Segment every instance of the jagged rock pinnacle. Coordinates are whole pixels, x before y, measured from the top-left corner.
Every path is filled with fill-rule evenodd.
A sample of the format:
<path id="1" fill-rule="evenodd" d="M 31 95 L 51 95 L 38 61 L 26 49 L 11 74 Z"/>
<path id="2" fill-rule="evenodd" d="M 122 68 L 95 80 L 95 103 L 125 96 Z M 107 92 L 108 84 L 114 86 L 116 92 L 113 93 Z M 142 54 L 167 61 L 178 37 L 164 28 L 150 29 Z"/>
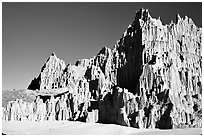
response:
<path id="1" fill-rule="evenodd" d="M 53 51 L 51 55 L 52 56 L 56 56 L 56 55 Z"/>
<path id="2" fill-rule="evenodd" d="M 56 57 L 46 62 L 38 78 L 33 83 L 37 84 L 36 88 L 40 90 L 46 89 L 48 90 L 69 87 L 70 93 L 77 96 L 71 96 L 72 100 L 77 100 L 74 104 L 72 112 L 74 114 L 82 110 L 87 110 L 88 115 L 86 121 L 96 121 L 121 124 L 119 125 L 132 126 L 139 125 L 139 128 L 155 128 L 155 123 L 161 128 L 170 128 L 184 124 L 193 125 L 191 121 L 198 119 L 193 123 L 199 125 L 201 108 L 200 108 L 202 88 L 201 79 L 201 53 L 202 41 L 201 39 L 202 33 L 201 29 L 198 29 L 191 19 L 187 18 L 183 19 L 178 14 L 176 23 L 171 22 L 169 25 L 162 25 L 160 18 L 156 19 L 152 18 L 147 9 L 140 9 L 136 14 L 135 18 L 132 24 L 128 26 L 125 32 L 115 45 L 113 49 L 103 47 L 94 58 L 77 60 L 76 65 L 70 65 L 66 67 L 64 61 L 57 58 L 53 51 L 52 56 Z M 99 106 L 95 108 L 88 106 L 86 100 L 95 99 Z M 144 123 L 143 118 L 155 117 L 156 114 L 155 122 Z M 144 114 L 145 108 L 149 108 L 150 112 L 146 117 Z M 137 124 L 134 120 L 137 117 L 140 120 Z M 83 117 L 77 116 L 71 118 L 74 119 Z M 83 104 L 83 109 L 79 108 L 80 105 Z M 93 114 L 95 118 L 100 119 L 93 119 Z M 194 109 L 196 105 L 198 109 Z M 138 117 L 135 113 L 139 114 Z"/>

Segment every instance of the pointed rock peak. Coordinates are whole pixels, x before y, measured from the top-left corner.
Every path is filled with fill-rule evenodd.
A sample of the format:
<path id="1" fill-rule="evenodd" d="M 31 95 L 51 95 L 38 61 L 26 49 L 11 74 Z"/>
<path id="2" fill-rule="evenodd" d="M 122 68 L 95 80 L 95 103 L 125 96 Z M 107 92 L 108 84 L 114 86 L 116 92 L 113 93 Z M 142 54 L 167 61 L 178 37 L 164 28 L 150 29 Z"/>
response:
<path id="1" fill-rule="evenodd" d="M 181 19 L 182 21 L 182 19 L 179 14 L 177 14 L 176 19 L 176 23 L 178 23 Z"/>
<path id="2" fill-rule="evenodd" d="M 106 51 L 110 50 L 110 48 L 105 46 L 101 48 L 103 49 L 102 50 Z"/>
<path id="3" fill-rule="evenodd" d="M 52 52 L 51 56 L 56 57 L 57 57 L 55 53 L 53 52 Z"/>
<path id="4" fill-rule="evenodd" d="M 54 60 L 61 60 L 60 57 L 59 59 L 53 51 L 49 59 Z"/>
<path id="5" fill-rule="evenodd" d="M 142 8 L 138 10 L 137 9 L 136 14 L 139 13 L 141 14 L 145 12 L 149 12 L 148 9 Z"/>
<path id="6" fill-rule="evenodd" d="M 144 8 L 141 9 L 137 11 L 136 12 L 136 17 L 134 18 L 139 19 L 141 19 L 145 21 L 149 18 L 147 17 L 151 17 L 149 13 L 149 10 Z"/>
<path id="7" fill-rule="evenodd" d="M 98 55 L 102 54 L 106 54 L 104 55 L 109 54 L 110 54 L 111 50 L 111 49 L 105 46 L 99 51 Z"/>
<path id="8" fill-rule="evenodd" d="M 46 63 L 52 60 L 59 60 L 55 53 L 53 51 L 51 55 L 51 56 L 47 59 L 45 63 Z"/>
<path id="9" fill-rule="evenodd" d="M 188 16 L 185 15 L 185 20 L 188 20 Z"/>
<path id="10" fill-rule="evenodd" d="M 46 67 L 49 66 L 53 67 L 53 61 L 55 65 L 57 64 L 61 64 L 63 70 L 66 66 L 65 63 L 62 59 L 58 58 L 54 52 L 52 52 L 51 56 L 48 58 L 41 69 L 41 72 L 43 72 Z"/>
<path id="11" fill-rule="evenodd" d="M 180 19 L 181 19 L 180 15 L 178 14 L 177 13 L 177 18 Z"/>

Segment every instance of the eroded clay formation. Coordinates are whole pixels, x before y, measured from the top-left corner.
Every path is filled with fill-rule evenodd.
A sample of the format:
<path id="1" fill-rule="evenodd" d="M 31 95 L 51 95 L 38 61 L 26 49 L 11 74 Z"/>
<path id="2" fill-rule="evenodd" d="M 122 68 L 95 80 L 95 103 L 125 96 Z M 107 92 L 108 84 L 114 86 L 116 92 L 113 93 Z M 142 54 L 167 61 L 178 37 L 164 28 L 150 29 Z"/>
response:
<path id="1" fill-rule="evenodd" d="M 28 89 L 33 90 L 38 93 L 34 102 L 27 104 L 31 109 L 26 113 L 25 104 L 18 100 L 10 102 L 5 109 L 4 119 L 7 120 L 51 121 L 58 120 L 76 120 L 88 122 L 112 123 L 139 128 L 173 128 L 187 126 L 194 127 L 201 127 L 202 110 L 201 101 L 202 90 L 201 87 L 201 70 L 202 66 L 201 47 L 202 43 L 201 39 L 202 33 L 201 28 L 197 27 L 190 18 L 186 17 L 183 19 L 178 15 L 176 19 L 176 23 L 171 22 L 169 25 L 162 25 L 161 20 L 152 18 L 147 9 L 142 9 L 136 13 L 136 18 L 124 33 L 122 37 L 116 44 L 112 50 L 104 46 L 94 58 L 78 60 L 74 66 L 70 64 L 66 66 L 64 61 L 61 60 L 53 53 L 43 66 L 38 77 L 34 79 L 28 87 Z M 64 91 L 57 94 L 58 90 L 64 90 Z M 51 92 L 54 88 L 56 95 Z M 15 105 L 17 109 L 14 109 Z"/>

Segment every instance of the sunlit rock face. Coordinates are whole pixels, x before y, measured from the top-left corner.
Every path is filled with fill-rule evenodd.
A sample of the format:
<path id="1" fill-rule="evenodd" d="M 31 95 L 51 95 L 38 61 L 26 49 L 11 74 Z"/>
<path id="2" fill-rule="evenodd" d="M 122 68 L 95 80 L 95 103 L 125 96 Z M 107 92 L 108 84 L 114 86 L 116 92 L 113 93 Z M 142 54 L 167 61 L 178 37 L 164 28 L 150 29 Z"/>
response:
<path id="1" fill-rule="evenodd" d="M 201 65 L 202 61 L 201 54 L 201 39 L 202 33 L 201 28 L 196 27 L 192 20 L 186 16 L 183 20 L 178 14 L 176 18 L 176 23 L 171 23 L 168 25 L 162 25 L 161 19 L 153 19 L 146 10 L 144 11 L 146 19 L 140 20 L 140 24 L 142 27 L 142 45 L 144 46 L 143 53 L 143 72 L 140 78 L 140 93 L 148 94 L 152 91 L 155 91 L 158 97 L 166 92 L 167 96 L 169 100 L 173 105 L 172 111 L 170 113 L 172 120 L 175 125 L 190 123 L 193 118 L 195 114 L 200 113 L 195 108 L 197 105 L 197 101 L 200 101 L 201 106 L 201 96 L 202 92 L 201 85 L 201 71 L 202 67 Z M 164 103 L 163 98 L 157 98 Z"/>
<path id="2" fill-rule="evenodd" d="M 68 87 L 70 96 L 67 100 L 71 100 L 70 111 L 72 111 L 71 119 L 89 122 L 116 123 L 121 125 L 142 128 L 170 128 L 188 126 L 201 126 L 202 110 L 201 102 L 202 88 L 201 77 L 202 63 L 201 50 L 202 42 L 201 38 L 202 34 L 202 30 L 196 26 L 192 20 L 186 16 L 183 20 L 178 14 L 176 17 L 176 23 L 171 22 L 169 25 L 163 25 L 160 19 L 151 18 L 149 11 L 145 9 L 137 11 L 133 23 L 129 25 L 127 29 L 112 49 L 105 47 L 102 48 L 97 55 L 89 59 L 78 60 L 74 66 L 70 64 L 66 66 L 64 61 L 60 59 L 53 53 L 44 64 L 38 77 L 34 79 L 28 87 L 28 89 L 41 91 Z"/>

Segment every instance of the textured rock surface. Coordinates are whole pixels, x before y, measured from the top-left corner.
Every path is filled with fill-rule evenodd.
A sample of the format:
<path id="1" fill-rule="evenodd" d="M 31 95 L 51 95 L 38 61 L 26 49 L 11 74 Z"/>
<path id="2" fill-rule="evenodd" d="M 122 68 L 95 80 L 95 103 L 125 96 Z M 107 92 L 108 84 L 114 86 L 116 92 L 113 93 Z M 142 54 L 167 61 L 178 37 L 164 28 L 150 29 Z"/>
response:
<path id="1" fill-rule="evenodd" d="M 65 85 L 66 83 L 62 80 L 64 80 L 62 76 L 63 76 L 63 72 L 66 66 L 64 61 L 58 58 L 57 57 L 54 52 L 48 59 L 44 65 L 41 69 L 41 72 L 39 76 L 32 81 L 28 88 L 29 89 L 33 90 L 38 89 L 38 90 L 47 89 L 61 88 L 67 86 Z"/>
<path id="2" fill-rule="evenodd" d="M 183 19 L 177 14 L 176 23 L 171 22 L 169 25 L 162 25 L 161 20 L 152 18 L 147 10 L 142 9 L 136 13 L 136 16 L 133 22 L 124 33 L 121 39 L 118 41 L 112 50 L 104 46 L 94 58 L 78 60 L 74 65 L 67 65 L 53 53 L 43 66 L 38 77 L 33 80 L 27 89 L 39 91 L 64 88 L 68 87 L 68 91 L 64 94 L 55 95 L 54 98 L 63 102 L 61 106 L 66 106 L 60 108 L 60 103 L 54 102 L 58 109 L 54 111 L 56 117 L 52 120 L 77 120 L 89 122 L 115 123 L 120 125 L 129 126 L 140 128 L 174 128 L 186 126 L 201 126 L 202 111 L 201 98 L 202 91 L 201 74 L 202 63 L 201 50 L 202 43 L 201 39 L 202 33 L 201 28 L 197 27 L 190 18 L 186 17 Z M 50 101 L 51 97 L 40 96 L 46 105 L 46 100 Z"/>

